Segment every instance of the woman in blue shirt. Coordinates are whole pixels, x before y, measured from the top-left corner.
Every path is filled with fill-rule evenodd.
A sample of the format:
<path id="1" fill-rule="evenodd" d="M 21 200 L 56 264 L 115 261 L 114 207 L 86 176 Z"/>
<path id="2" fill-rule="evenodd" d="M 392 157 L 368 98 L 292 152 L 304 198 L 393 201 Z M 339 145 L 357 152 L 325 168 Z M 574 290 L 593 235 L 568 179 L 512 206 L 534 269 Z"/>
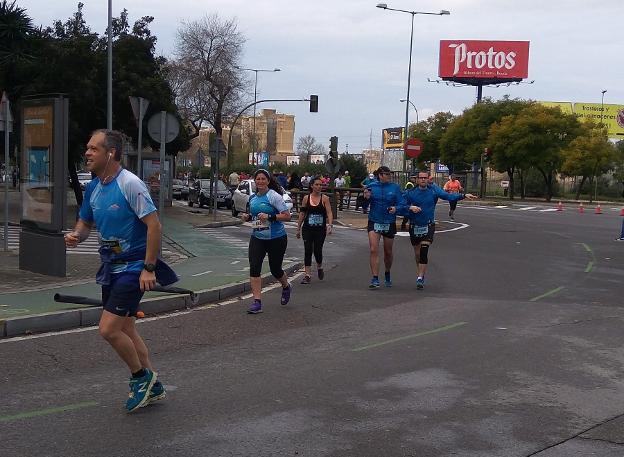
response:
<path id="1" fill-rule="evenodd" d="M 290 213 L 282 197 L 282 188 L 268 171 L 260 169 L 255 172 L 256 193 L 251 195 L 249 201 L 249 214 L 242 214 L 243 220 L 251 223 L 253 229 L 249 244 L 250 281 L 253 297 L 253 301 L 248 310 L 249 314 L 262 313 L 261 294 L 262 283 L 261 274 L 264 258 L 268 253 L 270 272 L 282 285 L 281 305 L 286 305 L 290 299 L 291 288 L 287 276 L 282 267 L 283 260 L 287 245 L 287 236 L 283 222 L 291 219 Z"/>

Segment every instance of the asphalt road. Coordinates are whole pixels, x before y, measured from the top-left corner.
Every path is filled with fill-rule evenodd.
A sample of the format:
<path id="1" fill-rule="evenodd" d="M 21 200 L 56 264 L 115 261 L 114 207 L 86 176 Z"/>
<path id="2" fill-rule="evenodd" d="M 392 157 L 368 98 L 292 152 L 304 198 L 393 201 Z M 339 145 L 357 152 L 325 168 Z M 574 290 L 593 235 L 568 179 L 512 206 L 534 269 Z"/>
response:
<path id="1" fill-rule="evenodd" d="M 263 315 L 246 316 L 247 299 L 139 324 L 170 396 L 129 416 L 122 411 L 127 389 L 127 372 L 94 330 L 30 339 L 0 342 L 0 433 L 2 456 L 374 456 L 622 456 L 624 452 L 622 425 L 624 410 L 622 309 L 624 243 L 615 243 L 622 220 L 614 213 L 602 215 L 459 207 L 455 218 L 469 226 L 445 233 L 461 224 L 441 224 L 432 248 L 425 291 L 416 291 L 413 254 L 407 238 L 396 238 L 393 288 L 370 291 L 366 232 L 348 229 L 336 230 L 326 249 L 327 279 L 303 287 L 295 277 L 292 304 L 281 308 L 277 289 L 265 292 Z M 247 237 L 246 232 L 229 230 L 231 236 Z M 289 230 L 291 248 L 299 243 Z M 440 205 L 440 218 L 444 218 L 446 206 Z"/>

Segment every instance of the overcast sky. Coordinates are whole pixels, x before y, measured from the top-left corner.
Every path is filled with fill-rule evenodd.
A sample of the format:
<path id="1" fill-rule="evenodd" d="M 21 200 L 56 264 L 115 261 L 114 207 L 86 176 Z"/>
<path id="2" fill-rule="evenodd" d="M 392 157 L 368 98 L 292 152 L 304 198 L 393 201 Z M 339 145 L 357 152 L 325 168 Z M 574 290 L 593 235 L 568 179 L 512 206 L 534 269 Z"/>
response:
<path id="1" fill-rule="evenodd" d="M 115 16 L 124 8 L 128 9 L 131 22 L 144 15 L 154 16 L 152 31 L 158 38 L 157 53 L 172 57 L 176 30 L 180 24 L 217 11 L 224 18 L 237 17 L 239 30 L 247 37 L 243 65 L 254 68 L 281 68 L 280 73 L 259 73 L 258 98 L 306 98 L 311 94 L 319 94 L 319 113 L 309 113 L 307 103 L 287 103 L 259 106 L 297 115 L 295 138 L 310 134 L 327 147 L 331 135 L 339 136 L 339 150 L 357 153 L 371 144 L 379 148 L 382 128 L 405 125 L 405 105 L 398 101 L 406 97 L 410 30 L 410 18 L 408 14 L 377 9 L 377 0 L 174 0 L 112 0 Z M 439 43 L 440 39 L 530 40 L 529 77 L 536 83 L 484 89 L 484 95 L 497 99 L 505 95 L 526 99 L 600 103 L 602 90 L 606 90 L 605 103 L 624 104 L 624 44 L 620 43 L 624 0 L 593 2 L 586 0 L 430 0 L 424 1 L 386 0 L 388 7 L 407 10 L 428 11 L 450 10 L 451 16 L 415 16 L 411 98 L 423 119 L 439 111 L 461 112 L 476 101 L 476 89 L 427 82 L 427 78 L 437 79 Z M 56 18 L 67 19 L 76 9 L 77 1 L 59 0 L 17 0 L 37 24 L 48 25 Z M 106 28 L 107 0 L 83 0 L 86 20 L 95 32 L 104 33 Z M 410 110 L 410 122 L 415 120 L 415 112 Z"/>

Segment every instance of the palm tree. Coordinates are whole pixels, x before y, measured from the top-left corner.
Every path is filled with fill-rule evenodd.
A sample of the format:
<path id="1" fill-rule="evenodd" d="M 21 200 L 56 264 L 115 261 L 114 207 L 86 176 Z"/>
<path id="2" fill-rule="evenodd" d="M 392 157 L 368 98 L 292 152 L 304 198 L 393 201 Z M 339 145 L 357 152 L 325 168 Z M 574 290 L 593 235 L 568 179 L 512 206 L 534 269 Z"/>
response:
<path id="1" fill-rule="evenodd" d="M 0 3 L 0 68 L 6 71 L 6 67 L 17 63 L 22 60 L 31 60 L 32 58 L 28 51 L 29 38 L 35 30 L 32 24 L 32 20 L 26 13 L 25 9 L 16 5 L 16 1 L 2 0 Z"/>

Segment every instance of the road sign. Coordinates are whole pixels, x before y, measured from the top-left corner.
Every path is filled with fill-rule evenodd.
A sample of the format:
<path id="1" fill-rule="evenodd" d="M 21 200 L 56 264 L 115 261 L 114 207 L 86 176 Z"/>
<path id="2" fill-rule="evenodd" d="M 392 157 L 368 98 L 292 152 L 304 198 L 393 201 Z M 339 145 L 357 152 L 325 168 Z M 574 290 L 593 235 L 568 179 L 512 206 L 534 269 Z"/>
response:
<path id="1" fill-rule="evenodd" d="M 218 153 L 220 157 L 225 157 L 227 151 L 225 145 L 222 140 L 221 138 L 215 138 L 210 145 L 209 149 L 209 153 L 211 157 L 211 158 L 215 159 Z"/>
<path id="2" fill-rule="evenodd" d="M 138 122 L 145 114 L 149 105 L 149 100 L 139 97 L 129 96 L 129 99 L 135 120 Z"/>
<path id="3" fill-rule="evenodd" d="M 404 149 L 406 157 L 411 158 L 417 158 L 423 151 L 424 147 L 424 143 L 420 139 L 416 138 L 409 138 L 406 143 Z"/>
<path id="4" fill-rule="evenodd" d="M 173 141 L 179 134 L 180 124 L 173 114 L 169 113 L 166 113 L 165 130 L 165 134 L 164 138 L 166 143 Z M 149 134 L 152 139 L 157 142 L 161 143 L 161 114 L 160 112 L 153 115 L 149 120 L 147 125 Z"/>

